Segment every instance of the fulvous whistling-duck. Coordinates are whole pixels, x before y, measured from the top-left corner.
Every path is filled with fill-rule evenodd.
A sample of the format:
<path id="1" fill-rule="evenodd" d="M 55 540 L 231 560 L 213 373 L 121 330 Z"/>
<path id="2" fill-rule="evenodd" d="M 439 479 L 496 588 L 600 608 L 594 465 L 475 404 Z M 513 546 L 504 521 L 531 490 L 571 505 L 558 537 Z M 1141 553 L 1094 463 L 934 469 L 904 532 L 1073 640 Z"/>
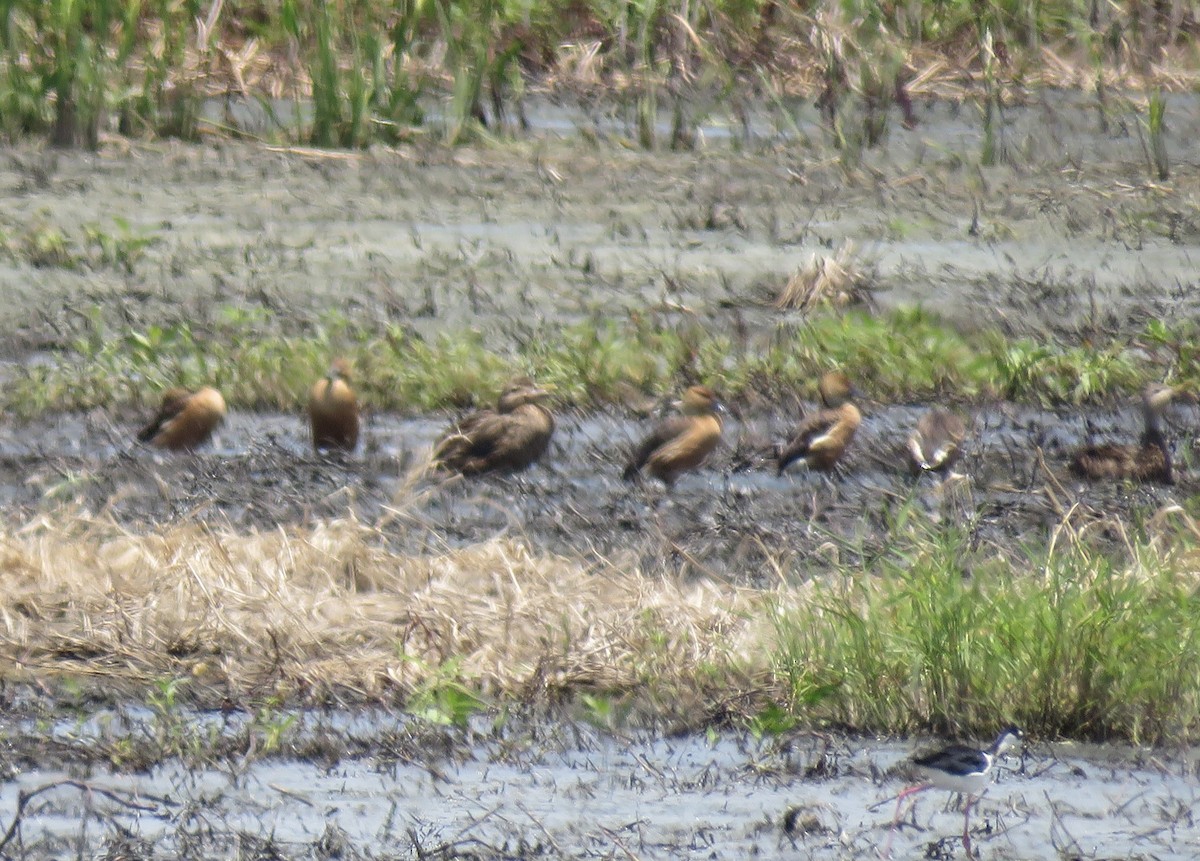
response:
<path id="1" fill-rule="evenodd" d="M 348 360 L 339 358 L 332 361 L 328 374 L 316 382 L 311 388 L 308 408 L 314 449 L 318 452 L 325 450 L 337 449 L 349 452 L 356 448 L 359 436 L 360 424 L 357 400 L 354 392 L 350 386 L 351 370 Z"/>
<path id="2" fill-rule="evenodd" d="M 162 405 L 157 415 L 137 436 L 138 440 L 160 448 L 176 451 L 190 451 L 206 442 L 216 427 L 226 416 L 226 404 L 221 394 L 214 388 L 206 386 L 192 392 L 182 388 L 171 388 L 164 395 Z"/>
<path id="3" fill-rule="evenodd" d="M 519 378 L 509 384 L 499 398 L 496 410 L 484 409 L 467 416 L 456 424 L 435 447 L 433 459 L 438 467 L 468 475 L 474 475 L 490 472 L 513 472 L 523 470 L 539 460 L 548 448 L 555 426 L 554 418 L 543 403 L 552 393 L 536 385 L 529 378 Z"/>
<path id="4" fill-rule="evenodd" d="M 715 448 L 719 441 L 722 429 L 719 413 L 723 408 L 714 392 L 705 386 L 692 386 L 685 391 L 679 404 L 683 414 L 663 421 L 644 439 L 622 474 L 625 480 L 633 480 L 643 468 L 670 488 L 681 473 L 697 468 Z"/>
<path id="5" fill-rule="evenodd" d="M 789 444 L 778 453 L 778 474 L 782 475 L 789 465 L 798 460 L 802 461 L 810 470 L 831 471 L 851 442 L 861 421 L 861 413 L 851 400 L 855 392 L 848 377 L 840 371 L 831 371 L 822 376 L 818 388 L 825 408 L 802 419 Z"/>
<path id="6" fill-rule="evenodd" d="M 931 409 L 920 417 L 916 428 L 908 438 L 907 451 L 910 472 L 915 478 L 926 472 L 936 472 L 945 478 L 962 455 L 962 444 L 966 434 L 966 427 L 962 417 L 941 409 Z"/>
<path id="7" fill-rule="evenodd" d="M 1170 484 L 1174 483 L 1172 459 L 1162 428 L 1162 412 L 1174 397 L 1180 393 L 1178 389 L 1152 382 L 1143 391 L 1142 404 L 1145 427 L 1138 445 L 1106 443 L 1086 446 L 1076 453 L 1070 465 L 1071 471 L 1078 476 L 1094 479 L 1109 479 L 1126 478 Z"/>

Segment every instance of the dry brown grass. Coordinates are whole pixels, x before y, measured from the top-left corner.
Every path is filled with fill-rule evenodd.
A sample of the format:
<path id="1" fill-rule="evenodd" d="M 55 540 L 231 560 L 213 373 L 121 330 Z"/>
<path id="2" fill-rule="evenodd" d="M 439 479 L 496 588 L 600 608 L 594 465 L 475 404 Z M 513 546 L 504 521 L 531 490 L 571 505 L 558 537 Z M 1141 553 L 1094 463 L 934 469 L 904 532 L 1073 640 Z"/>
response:
<path id="1" fill-rule="evenodd" d="M 536 698 L 566 688 L 631 690 L 651 679 L 657 685 L 746 691 L 765 666 L 763 640 L 770 636 L 762 594 L 707 582 L 684 583 L 609 564 L 591 565 L 531 550 L 516 540 L 496 540 L 438 554 L 407 556 L 390 551 L 383 531 L 349 519 L 310 527 L 249 534 L 195 524 L 171 525 L 150 534 L 133 534 L 107 522 L 79 520 L 67 525 L 55 518 L 0 532 L 0 650 L 11 675 L 51 685 L 60 674 L 137 688 L 155 680 L 190 675 L 196 690 L 220 699 L 268 694 L 303 700 L 332 695 L 344 700 L 400 697 L 435 679 L 453 661 L 454 679 L 486 693 Z"/>
<path id="2" fill-rule="evenodd" d="M 832 255 L 813 254 L 806 263 L 797 270 L 783 287 L 775 300 L 775 307 L 784 310 L 799 310 L 807 312 L 823 306 L 842 308 L 866 301 L 868 294 L 865 275 L 854 261 L 854 244 L 847 239 Z"/>

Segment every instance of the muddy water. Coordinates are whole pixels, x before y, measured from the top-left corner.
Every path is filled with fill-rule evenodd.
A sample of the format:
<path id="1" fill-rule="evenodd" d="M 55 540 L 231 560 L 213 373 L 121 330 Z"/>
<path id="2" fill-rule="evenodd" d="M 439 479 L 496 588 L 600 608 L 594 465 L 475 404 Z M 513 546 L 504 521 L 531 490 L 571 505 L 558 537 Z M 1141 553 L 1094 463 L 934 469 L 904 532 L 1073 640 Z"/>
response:
<path id="1" fill-rule="evenodd" d="M 768 330 L 781 319 L 768 303 L 808 257 L 852 241 L 881 307 L 924 303 L 969 328 L 984 318 L 1015 330 L 1077 338 L 1107 331 L 1138 332 L 1148 316 L 1194 316 L 1200 308 L 1194 265 L 1200 237 L 1200 172 L 1189 154 L 1200 129 L 1200 107 L 1193 98 L 1171 102 L 1166 141 L 1176 163 L 1169 183 L 1149 182 L 1135 114 L 1118 112 L 1104 133 L 1088 100 L 1049 92 L 1007 109 L 1004 139 L 1013 164 L 978 168 L 981 130 L 974 107 L 923 102 L 916 130 L 893 129 L 886 146 L 844 170 L 809 104 L 788 117 L 789 135 L 758 135 L 745 145 L 712 134 L 699 152 L 642 154 L 616 145 L 619 129 L 597 147 L 554 123 L 513 146 L 449 150 L 434 146 L 352 153 L 291 152 L 225 140 L 202 145 L 109 143 L 98 155 L 13 148 L 0 161 L 0 228 L 15 251 L 0 257 L 0 288 L 8 304 L 0 325 L 0 355 L 20 360 L 32 348 L 64 346 L 94 315 L 118 330 L 188 321 L 199 334 L 230 305 L 265 312 L 264 328 L 299 331 L 333 310 L 367 327 L 392 319 L 426 335 L 463 325 L 481 328 L 494 346 L 503 350 L 535 328 L 599 314 L 615 316 L 669 306 L 716 325 Z M 83 250 L 88 226 L 112 237 L 149 240 L 132 269 L 84 262 L 68 266 L 32 265 L 21 249 L 54 228 Z"/>
<path id="2" fill-rule="evenodd" d="M 265 331 L 307 332 L 334 311 L 356 327 L 398 322 L 425 336 L 472 327 L 501 352 L 568 321 L 654 312 L 666 326 L 683 316 L 764 339 L 789 317 L 770 305 L 783 282 L 813 255 L 852 241 L 878 308 L 925 304 L 970 331 L 981 323 L 1071 343 L 1115 333 L 1134 336 L 1151 316 L 1186 322 L 1200 312 L 1193 265 L 1200 247 L 1200 173 L 1184 145 L 1200 134 L 1200 102 L 1184 97 L 1169 105 L 1168 146 L 1177 157 L 1170 183 L 1147 183 L 1136 115 L 1118 110 L 1103 133 L 1087 97 L 1045 92 L 1005 109 L 1004 141 L 1012 163 L 984 169 L 975 165 L 981 131 L 972 106 L 923 102 L 916 131 L 894 128 L 885 146 L 848 168 L 828 146 L 812 105 L 792 105 L 786 122 L 763 111 L 748 142 L 712 131 L 699 151 L 643 153 L 622 148 L 619 112 L 603 122 L 600 146 L 564 131 L 562 111 L 550 105 L 533 135 L 509 146 L 452 150 L 428 145 L 357 153 L 295 151 L 223 140 L 196 146 L 111 142 L 96 155 L 15 147 L 0 162 L 0 227 L 11 253 L 0 256 L 0 355 L 12 366 L 45 358 L 97 324 L 117 332 L 186 321 L 198 337 L 229 313 L 252 313 Z M 623 415 L 564 416 L 551 459 L 522 479 L 440 485 L 408 480 L 447 417 L 372 417 L 365 453 L 343 462 L 313 459 L 293 416 L 234 415 L 211 450 L 195 458 L 163 459 L 128 445 L 133 420 L 106 414 L 52 417 L 20 427 L 0 417 L 0 502 L 21 515 L 58 501 L 106 511 L 131 524 L 213 515 L 260 526 L 354 512 L 374 520 L 385 507 L 403 510 L 407 527 L 396 540 L 423 547 L 515 530 L 556 549 L 674 556 L 698 571 L 744 581 L 759 576 L 764 548 L 794 554 L 797 566 L 820 561 L 815 548 L 862 556 L 886 533 L 890 513 L 915 497 L 897 467 L 899 444 L 915 420 L 915 408 L 873 403 L 843 478 L 830 482 L 803 475 L 774 478 L 763 463 L 794 421 L 800 404 L 780 404 L 773 413 L 743 416 L 709 470 L 685 480 L 668 501 L 616 481 L 626 448 L 642 429 Z M 1127 410 L 1097 411 L 1085 418 L 1008 406 L 979 408 L 967 483 L 946 495 L 918 486 L 915 504 L 945 519 L 951 515 L 984 538 L 1041 537 L 1078 500 L 1083 516 L 1138 515 L 1192 492 L 1189 478 L 1177 489 L 1084 487 L 1059 475 L 1069 448 L 1087 437 L 1135 439 L 1137 419 Z M 84 258 L 70 266 L 32 265 L 20 250 L 49 231 L 60 231 Z M 97 262 L 86 229 L 148 242 L 129 269 Z M 1195 415 L 1178 419 L 1177 454 L 1186 467 L 1191 461 Z"/>
<path id="3" fill-rule="evenodd" d="M 13 810 L 17 794 L 69 777 L 86 783 L 91 792 L 67 785 L 42 795 L 24 817 L 20 858 L 54 857 L 67 848 L 89 855 L 105 848 L 153 847 L 153 857 L 273 857 L 552 857 L 732 858 L 758 855 L 831 859 L 876 857 L 890 846 L 891 858 L 962 857 L 962 816 L 940 790 L 919 794 L 893 830 L 896 794 L 907 785 L 902 767 L 915 745 L 844 737 L 801 735 L 764 743 L 739 734 L 667 738 L 601 733 L 578 723 L 480 729 L 448 743 L 383 713 L 307 715 L 291 737 L 298 746 L 333 734 L 379 751 L 376 755 L 334 756 L 318 761 L 260 760 L 246 766 L 236 755 L 206 767 L 169 762 L 142 774 L 114 773 L 102 767 L 25 771 L 0 788 L 0 809 Z M 1192 813 L 1200 794 L 1195 778 L 1198 752 L 1033 744 L 998 767 L 995 781 L 971 815 L 972 844 L 984 859 L 1067 857 L 1192 859 L 1200 834 Z M 112 739 L 131 728 L 125 719 L 102 713 L 86 723 L 59 727 L 55 735 L 77 745 Z M 194 715 L 188 722 L 228 731 L 238 723 L 216 715 Z"/>
<path id="4" fill-rule="evenodd" d="M 413 552 L 480 541 L 502 534 L 525 536 L 535 547 L 572 556 L 617 556 L 637 564 L 755 584 L 784 573 L 802 579 L 834 562 L 860 562 L 889 541 L 900 516 L 912 516 L 912 527 L 934 529 L 951 524 L 992 545 L 1039 544 L 1073 507 L 1077 524 L 1104 516 L 1142 519 L 1194 492 L 1200 481 L 1192 473 L 1195 408 L 1177 408 L 1172 415 L 1181 480 L 1174 488 L 1083 482 L 1065 470 L 1071 450 L 1086 439 L 1137 439 L 1141 415 L 1132 407 L 1078 414 L 1005 405 L 977 409 L 959 481 L 913 480 L 907 473 L 902 444 L 922 410 L 918 406 L 867 406 L 866 417 L 841 473 L 831 478 L 799 471 L 776 477 L 772 447 L 786 439 L 795 419 L 774 413 L 729 420 L 724 443 L 704 470 L 684 477 L 669 495 L 652 480 L 638 486 L 619 480 L 625 458 L 647 424 L 616 415 L 563 416 L 546 462 L 521 475 L 465 481 L 427 473 L 423 467 L 447 419 L 374 416 L 367 425 L 363 452 L 350 457 L 315 457 L 309 450 L 306 427 L 298 416 L 233 414 L 210 449 L 194 456 L 169 456 L 131 443 L 133 428 L 112 424 L 106 416 L 60 416 L 31 434 L 0 439 L 0 500 L 24 518 L 62 505 L 108 515 L 135 529 L 173 518 L 217 519 L 259 529 L 351 514 L 368 521 L 387 521 L 386 532 L 399 547 Z"/>

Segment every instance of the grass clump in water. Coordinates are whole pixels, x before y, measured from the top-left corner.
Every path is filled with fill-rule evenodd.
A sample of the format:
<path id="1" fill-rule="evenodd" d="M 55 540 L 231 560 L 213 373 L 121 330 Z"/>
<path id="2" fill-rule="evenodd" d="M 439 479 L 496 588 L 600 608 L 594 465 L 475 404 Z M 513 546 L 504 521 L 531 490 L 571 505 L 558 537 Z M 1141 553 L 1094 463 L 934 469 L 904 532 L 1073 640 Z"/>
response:
<path id="1" fill-rule="evenodd" d="M 874 562 L 839 567 L 817 580 L 786 579 L 766 591 L 674 576 L 667 563 L 588 562 L 538 551 L 521 541 L 501 540 L 414 555 L 388 548 L 389 526 L 345 520 L 249 534 L 214 525 L 174 524 L 137 535 L 112 524 L 56 515 L 0 533 L 0 649 L 7 682 L 35 679 L 47 691 L 85 677 L 154 706 L 163 747 L 202 757 L 203 739 L 180 731 L 177 705 L 182 691 L 193 704 L 253 701 L 264 688 L 272 691 L 272 711 L 261 719 L 264 739 L 286 734 L 286 708 L 311 702 L 396 702 L 431 724 L 462 727 L 475 712 L 512 703 L 581 702 L 599 717 L 677 720 L 691 728 L 734 720 L 760 728 L 834 724 L 866 731 L 898 732 L 920 727 L 946 732 L 983 731 L 1008 718 L 1042 734 L 1158 742 L 1200 738 L 1200 526 L 1170 509 L 1150 520 L 1142 536 L 1101 549 L 1089 529 L 1060 528 L 1049 550 L 1018 552 L 1003 546 L 972 546 L 968 534 L 897 518 L 890 548 Z"/>
<path id="2" fill-rule="evenodd" d="M 1186 517 L 1182 530 L 1158 525 L 1173 534 L 1165 550 L 1154 540 L 1130 541 L 1125 552 L 1099 551 L 1084 536 L 1063 525 L 1048 550 L 1010 553 L 998 548 L 971 549 L 969 536 L 958 531 L 932 532 L 904 541 L 866 572 L 848 572 L 839 579 L 815 584 L 803 605 L 780 607 L 775 620 L 779 641 L 776 666 L 791 688 L 793 705 L 807 715 L 860 728 L 899 730 L 918 726 L 942 732 L 981 731 L 1007 717 L 1049 735 L 1095 738 L 1122 737 L 1145 741 L 1194 736 L 1200 725 L 1200 598 L 1197 594 L 1196 525 Z"/>

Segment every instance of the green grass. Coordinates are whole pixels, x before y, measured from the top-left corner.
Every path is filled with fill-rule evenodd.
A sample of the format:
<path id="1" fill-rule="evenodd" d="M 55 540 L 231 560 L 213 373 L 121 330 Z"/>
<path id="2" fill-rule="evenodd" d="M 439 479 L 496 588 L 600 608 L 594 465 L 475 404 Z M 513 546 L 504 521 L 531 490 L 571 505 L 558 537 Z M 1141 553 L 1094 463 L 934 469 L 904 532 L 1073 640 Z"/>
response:
<path id="1" fill-rule="evenodd" d="M 600 726 L 659 722 L 696 730 L 735 722 L 759 738 L 811 726 L 897 734 L 919 728 L 949 735 L 984 735 L 1011 720 L 1040 737 L 1120 738 L 1142 743 L 1195 743 L 1200 734 L 1200 524 L 1174 505 L 1134 525 L 1112 521 L 1060 524 L 1047 544 L 1028 548 L 984 541 L 961 526 L 932 524 L 912 505 L 891 511 L 887 544 L 869 553 L 850 540 L 844 560 L 807 580 L 785 579 L 765 590 L 679 576 L 666 557 L 635 563 L 548 552 L 524 541 L 504 539 L 410 555 L 396 552 L 384 530 L 354 518 L 244 533 L 216 522 L 169 523 L 136 530 L 62 510 L 5 528 L 3 609 L 37 618 L 4 643 L 6 684 L 36 683 L 38 690 L 90 708 L 100 699 L 134 697 L 149 707 L 148 745 L 114 746 L 110 758 L 121 767 L 144 767 L 157 754 L 203 763 L 217 741 L 181 704 L 241 703 L 257 718 L 233 744 L 265 754 L 287 742 L 291 728 L 287 708 L 304 703 L 391 703 L 432 726 L 463 728 L 480 712 L 503 715 L 507 707 L 567 703 Z M 413 623 L 452 617 L 454 626 Z M 213 595 L 222 601 L 222 614 L 211 614 Z"/>
<path id="2" fill-rule="evenodd" d="M 778 610 L 776 667 L 792 692 L 792 708 L 808 721 L 828 721 L 866 730 L 898 731 L 919 726 L 941 732 L 989 729 L 1006 720 L 1014 720 L 1044 735 L 1092 738 L 1123 737 L 1144 741 L 1193 736 L 1200 724 L 1200 594 L 1195 572 L 1196 535 L 1186 528 L 1173 535 L 1166 551 L 1144 536 L 1125 552 L 1099 552 L 1063 529 L 1049 547 L 1015 552 L 974 548 L 965 532 L 924 530 L 910 521 L 907 532 L 885 556 L 862 571 L 846 571 L 841 578 L 815 583 L 811 604 Z"/>
<path id="3" fill-rule="evenodd" d="M 639 144 L 653 147 L 658 108 L 669 97 L 675 120 L 674 145 L 690 145 L 693 107 L 718 94 L 796 79 L 796 69 L 823 69 L 823 80 L 805 80 L 801 89 L 828 91 L 833 130 L 848 158 L 883 139 L 889 102 L 901 59 L 919 52 L 918 65 L 940 51 L 957 67 L 985 31 L 1005 50 L 1007 75 L 1037 74 L 1044 44 L 1085 65 L 1093 78 L 1106 68 L 1125 76 L 1163 48 L 1190 46 L 1196 33 L 1170 24 L 1168 15 L 1149 20 L 1138 4 L 1103 4 L 1103 20 L 1092 26 L 1087 5 L 1071 0 L 1003 0 L 900 4 L 871 0 L 824 0 L 799 6 L 756 0 L 716 0 L 701 4 L 600 0 L 561 4 L 540 0 L 412 0 L 341 3 L 296 0 L 226 3 L 214 21 L 205 20 L 214 5 L 198 0 L 5 0 L 0 3 L 0 132 L 11 139 L 33 134 L 49 137 L 58 144 L 95 147 L 108 127 L 130 135 L 198 136 L 203 99 L 227 93 L 270 102 L 272 85 L 283 81 L 285 93 L 312 101 L 312 122 L 276 133 L 340 148 L 401 139 L 424 119 L 418 101 L 437 100 L 445 118 L 445 136 L 453 142 L 471 139 L 490 97 L 492 126 L 531 79 L 557 80 L 564 59 L 581 45 L 600 43 L 605 86 L 630 103 Z M 251 75 L 248 94 L 227 61 L 252 40 L 271 68 L 266 76 Z M 982 159 L 995 158 L 993 109 L 999 105 L 997 73 L 986 69 L 985 122 L 989 142 Z M 863 112 L 862 129 L 844 125 L 850 95 Z M 836 59 L 811 39 L 814 30 L 828 33 L 826 44 L 840 45 Z M 991 54 L 977 52 L 970 75 L 977 75 Z M 1155 145 L 1155 156 L 1165 166 L 1165 149 Z"/>
<path id="4" fill-rule="evenodd" d="M 84 225 L 81 237 L 68 234 L 41 217 L 6 232 L 0 229 L 0 256 L 37 268 L 88 269 L 119 269 L 131 275 L 144 256 L 145 249 L 157 241 L 155 234 L 134 229 L 126 219 L 117 217 L 112 220 L 111 227 L 93 223 Z"/>
<path id="5" fill-rule="evenodd" d="M 555 386 L 561 402 L 583 406 L 618 401 L 632 388 L 657 395 L 701 380 L 717 387 L 728 401 L 752 401 L 794 390 L 814 398 L 816 377 L 833 366 L 844 367 L 867 398 L 878 403 L 939 398 L 965 402 L 997 397 L 1044 404 L 1081 403 L 1129 396 L 1150 380 L 1163 379 L 1163 366 L 1175 366 L 1175 381 L 1196 382 L 1200 377 L 1200 331 L 1151 324 L 1136 345 L 1117 341 L 1087 348 L 1004 338 L 997 332 L 976 332 L 968 339 L 930 313 L 915 309 L 883 315 L 829 313 L 776 327 L 767 343 L 741 343 L 694 323 L 662 328 L 644 316 L 620 322 L 607 318 L 527 333 L 504 350 L 493 347 L 478 332 L 466 331 L 425 339 L 400 326 L 380 324 L 371 330 L 334 315 L 305 332 L 266 334 L 267 313 L 227 307 L 201 332 L 184 323 L 113 332 L 95 310 L 85 331 L 51 361 L 19 368 L 5 387 L 0 403 L 8 413 L 31 418 L 43 412 L 148 404 L 168 386 L 215 384 L 235 408 L 293 410 L 334 355 L 346 355 L 356 368 L 356 385 L 366 402 L 376 408 L 415 412 L 490 402 L 506 378 L 527 373 Z"/>
<path id="6" fill-rule="evenodd" d="M 194 135 L 196 125 L 180 118 L 194 114 L 199 95 L 192 89 L 193 73 L 185 63 L 185 46 L 193 36 L 194 21 L 201 13 L 199 1 L 149 0 L 145 3 L 110 0 L 5 0 L 0 7 L 0 128 L 12 138 L 28 133 L 47 134 L 56 145 L 96 147 L 103 122 L 111 115 L 118 117 L 122 130 L 133 132 L 145 126 L 186 136 Z M 142 27 L 153 27 L 154 37 L 149 39 Z"/>
<path id="7" fill-rule="evenodd" d="M 1152 173 L 1160 182 L 1169 179 L 1170 168 L 1165 136 L 1165 123 L 1166 101 L 1162 89 L 1156 89 L 1149 96 L 1145 119 L 1139 118 L 1140 124 L 1144 126 L 1149 136 L 1149 160 L 1152 165 Z"/>

